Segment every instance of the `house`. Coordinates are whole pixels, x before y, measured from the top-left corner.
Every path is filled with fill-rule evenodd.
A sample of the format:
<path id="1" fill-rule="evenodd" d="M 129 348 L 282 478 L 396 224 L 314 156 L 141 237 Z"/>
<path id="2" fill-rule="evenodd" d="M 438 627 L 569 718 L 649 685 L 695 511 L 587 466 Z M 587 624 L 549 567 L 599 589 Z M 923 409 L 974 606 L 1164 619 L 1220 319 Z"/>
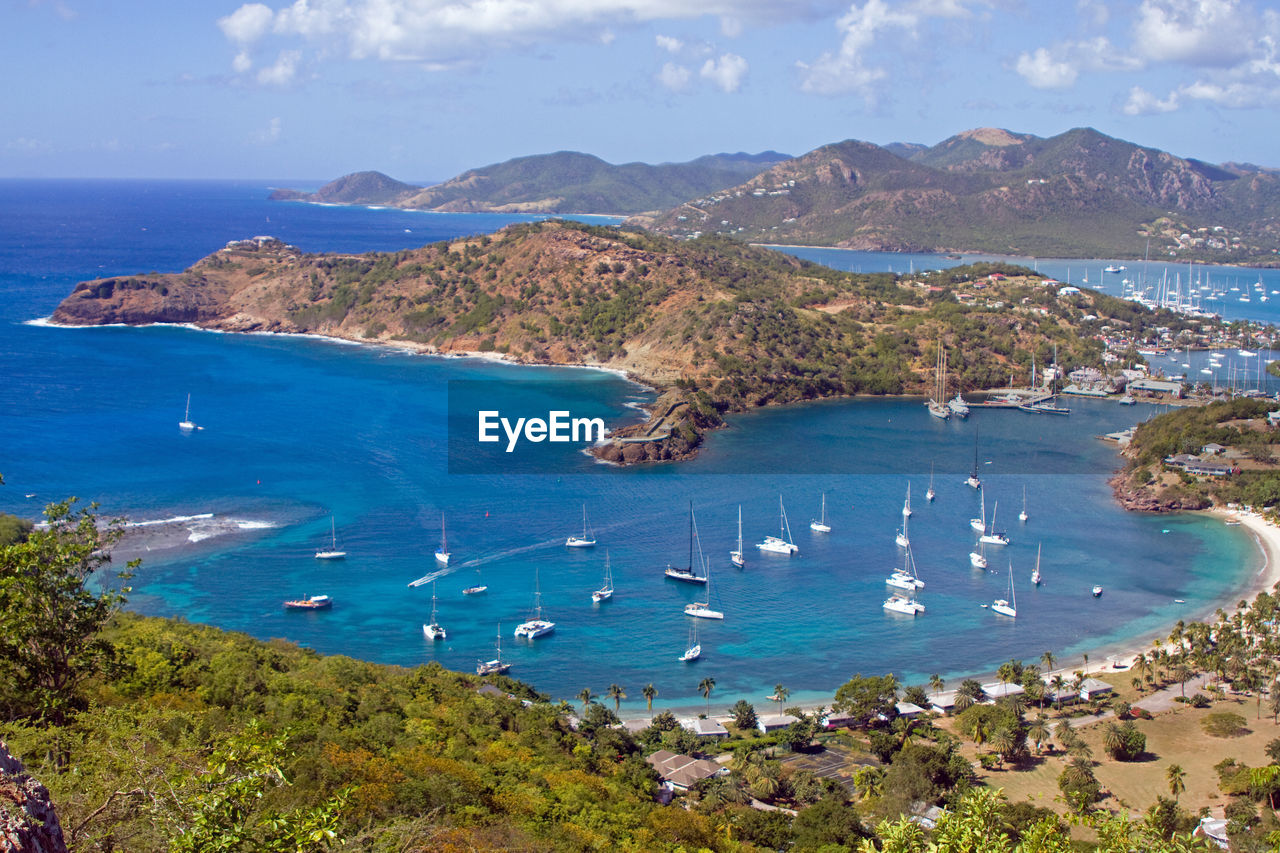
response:
<path id="1" fill-rule="evenodd" d="M 1073 687 L 1068 685 L 1059 690 L 1048 690 L 1044 698 L 1056 705 L 1067 704 L 1074 701 L 1079 698 L 1079 692 Z"/>
<path id="2" fill-rule="evenodd" d="M 982 687 L 983 693 L 991 700 L 996 700 L 1002 697 L 1023 694 L 1026 690 L 1020 685 L 1015 683 L 995 682 L 983 684 Z"/>
<path id="3" fill-rule="evenodd" d="M 646 758 L 646 762 L 650 764 L 667 785 L 673 790 L 686 791 L 699 781 L 717 775 L 724 775 L 728 773 L 728 768 L 706 759 L 696 759 L 686 755 L 673 753 L 667 750 L 659 750 Z"/>
<path id="4" fill-rule="evenodd" d="M 1080 698 L 1086 701 L 1090 701 L 1108 695 L 1114 691 L 1113 686 L 1107 683 L 1091 677 L 1087 677 L 1081 683 L 1079 689 Z"/>
<path id="5" fill-rule="evenodd" d="M 728 730 L 715 719 L 707 718 L 691 718 L 679 721 L 682 727 L 699 737 L 721 738 L 730 736 Z"/>
<path id="6" fill-rule="evenodd" d="M 1200 824 L 1193 833 L 1194 836 L 1206 838 L 1220 848 L 1225 850 L 1229 849 L 1229 842 L 1227 828 L 1228 821 L 1223 818 L 1204 817 L 1200 819 Z"/>
<path id="7" fill-rule="evenodd" d="M 923 713 L 925 709 L 913 703 L 904 701 L 896 703 L 896 709 L 899 716 L 909 719 L 913 719 Z"/>
<path id="8" fill-rule="evenodd" d="M 956 697 L 959 691 L 954 690 L 932 693 L 927 696 L 932 710 L 942 713 L 946 713 L 952 710 L 956 703 Z"/>
<path id="9" fill-rule="evenodd" d="M 1079 295 L 1081 294 L 1080 288 L 1068 285 L 1058 289 L 1057 293 L 1059 297 Z"/>
<path id="10" fill-rule="evenodd" d="M 1216 455 L 1221 453 L 1227 448 L 1222 445 L 1215 443 L 1211 443 L 1204 445 L 1201 449 L 1201 455 Z"/>
<path id="11" fill-rule="evenodd" d="M 792 724 L 800 721 L 795 716 L 785 714 L 759 715 L 757 726 L 760 732 L 766 734 L 770 732 L 786 728 Z"/>
<path id="12" fill-rule="evenodd" d="M 849 727 L 853 725 L 855 720 L 854 716 L 848 714 L 836 712 L 833 712 L 822 719 L 822 724 L 824 728 L 831 729 L 842 727 Z"/>
<path id="13" fill-rule="evenodd" d="M 1128 386 L 1130 392 L 1141 391 L 1156 394 L 1168 394 L 1176 398 L 1181 398 L 1183 389 L 1182 382 L 1176 381 L 1144 378 L 1130 381 Z"/>

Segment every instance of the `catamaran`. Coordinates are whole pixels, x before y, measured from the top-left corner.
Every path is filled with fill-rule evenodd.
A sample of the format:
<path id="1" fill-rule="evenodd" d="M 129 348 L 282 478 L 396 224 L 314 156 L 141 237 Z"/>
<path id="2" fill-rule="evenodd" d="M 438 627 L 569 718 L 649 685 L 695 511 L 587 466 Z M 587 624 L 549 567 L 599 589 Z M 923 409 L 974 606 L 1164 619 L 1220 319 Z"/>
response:
<path id="1" fill-rule="evenodd" d="M 736 550 L 730 552 L 730 558 L 732 563 L 739 568 L 745 567 L 745 559 L 743 545 L 742 529 L 741 506 L 738 506 L 738 531 L 737 546 Z"/>
<path id="2" fill-rule="evenodd" d="M 1009 564 L 1009 599 L 997 599 L 990 605 L 990 609 L 998 613 L 1011 617 L 1016 618 L 1016 594 L 1013 581 L 1011 562 Z"/>
<path id="3" fill-rule="evenodd" d="M 566 541 L 566 547 L 577 548 L 587 548 L 595 546 L 596 540 L 593 532 L 589 532 L 587 517 L 587 510 L 584 502 L 583 509 L 583 531 L 582 536 L 570 535 Z"/>
<path id="4" fill-rule="evenodd" d="M 447 635 L 446 630 L 437 623 L 437 599 L 436 594 L 435 583 L 433 580 L 431 622 L 423 625 L 423 631 L 426 638 L 433 641 L 446 639 Z"/>
<path id="5" fill-rule="evenodd" d="M 435 550 L 435 558 L 438 563 L 445 566 L 449 565 L 450 553 L 448 549 L 445 525 L 445 519 L 442 512 L 441 530 L 442 529 L 440 546 Z"/>
<path id="6" fill-rule="evenodd" d="M 905 551 L 903 568 L 894 571 L 885 581 L 886 585 L 913 592 L 924 587 L 925 583 L 919 579 L 911 550 L 908 546 Z"/>
<path id="7" fill-rule="evenodd" d="M 812 520 L 810 524 L 811 529 L 817 532 L 827 533 L 831 531 L 831 526 L 826 522 L 825 501 L 825 491 L 822 495 L 821 509 L 819 519 Z"/>
<path id="8" fill-rule="evenodd" d="M 532 618 L 518 625 L 514 632 L 516 638 L 526 638 L 531 640 L 553 632 L 556 624 L 543 618 L 542 612 L 540 586 L 538 573 L 535 568 L 535 601 Z"/>
<path id="9" fill-rule="evenodd" d="M 917 601 L 913 596 L 905 596 L 894 593 L 883 604 L 883 608 L 890 611 L 912 616 L 924 612 L 925 606 Z"/>
<path id="10" fill-rule="evenodd" d="M 478 661 L 476 671 L 478 675 L 502 674 L 507 672 L 510 668 L 512 664 L 503 662 L 501 658 L 501 628 L 499 623 L 495 646 L 496 655 L 494 659 L 482 662 Z"/>
<path id="11" fill-rule="evenodd" d="M 689 583 L 706 584 L 707 580 L 706 576 L 697 574 L 694 567 L 693 556 L 694 520 L 692 502 L 690 502 L 689 549 L 689 559 L 687 567 L 674 566 L 669 564 L 664 571 L 664 576 L 668 578 Z"/>
<path id="12" fill-rule="evenodd" d="M 188 394 L 186 409 L 183 420 L 179 422 L 179 429 L 185 432 L 188 432 L 200 429 L 190 418 L 190 394 Z"/>
<path id="13" fill-rule="evenodd" d="M 778 537 L 766 536 L 763 542 L 757 544 L 757 548 L 764 552 L 783 554 L 790 556 L 798 552 L 798 547 L 792 542 L 781 494 L 779 498 L 780 514 L 780 533 Z"/>
<path id="14" fill-rule="evenodd" d="M 612 597 L 614 590 L 609 558 L 607 550 L 606 555 L 604 575 L 604 581 L 602 587 L 592 593 L 592 599 L 594 603 L 599 603 L 607 600 Z"/>
<path id="15" fill-rule="evenodd" d="M 980 538 L 980 542 L 987 544 L 1000 545 L 1006 545 L 1010 542 L 1006 535 L 995 532 L 995 519 L 998 508 L 998 500 L 993 506 L 993 513 L 990 528 Z"/>
<path id="16" fill-rule="evenodd" d="M 346 552 L 337 548 L 336 541 L 336 522 L 331 515 L 331 547 L 327 549 L 322 548 L 315 553 L 315 558 L 325 560 L 335 560 L 345 558 Z"/>
<path id="17" fill-rule="evenodd" d="M 697 623 L 696 620 L 691 624 L 690 631 L 689 645 L 684 653 L 677 659 L 682 662 L 691 662 L 699 658 L 701 653 L 701 646 L 697 639 Z"/>

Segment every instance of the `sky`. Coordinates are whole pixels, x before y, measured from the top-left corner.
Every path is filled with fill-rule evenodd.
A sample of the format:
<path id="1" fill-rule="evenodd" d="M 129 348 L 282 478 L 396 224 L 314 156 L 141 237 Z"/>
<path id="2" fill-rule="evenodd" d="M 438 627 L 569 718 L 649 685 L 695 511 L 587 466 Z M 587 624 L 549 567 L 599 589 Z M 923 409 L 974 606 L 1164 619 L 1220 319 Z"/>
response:
<path id="1" fill-rule="evenodd" d="M 369 168 L 409 182 L 428 183 L 514 157 L 574 149 L 613 162 L 681 162 L 709 153 L 772 150 L 795 156 L 846 139 L 934 144 L 970 128 L 995 127 L 1047 137 L 1083 125 L 1129 141 L 1208 161 L 1280 165 L 1280 2 L 1228 0 L 501 0 L 0 0 L 0 71 L 9 82 L 0 92 L 0 177 L 225 178 L 317 183 Z"/>

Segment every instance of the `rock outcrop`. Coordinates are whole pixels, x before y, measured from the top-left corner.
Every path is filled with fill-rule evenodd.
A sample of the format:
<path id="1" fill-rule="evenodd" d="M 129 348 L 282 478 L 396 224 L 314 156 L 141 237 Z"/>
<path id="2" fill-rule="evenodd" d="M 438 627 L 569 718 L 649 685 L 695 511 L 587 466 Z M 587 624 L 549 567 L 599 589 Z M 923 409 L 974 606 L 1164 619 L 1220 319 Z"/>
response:
<path id="1" fill-rule="evenodd" d="M 0 740 L 0 849 L 9 853 L 64 853 L 68 850 L 56 811 L 46 787 L 26 773 L 23 763 L 10 754 L 5 743 Z"/>

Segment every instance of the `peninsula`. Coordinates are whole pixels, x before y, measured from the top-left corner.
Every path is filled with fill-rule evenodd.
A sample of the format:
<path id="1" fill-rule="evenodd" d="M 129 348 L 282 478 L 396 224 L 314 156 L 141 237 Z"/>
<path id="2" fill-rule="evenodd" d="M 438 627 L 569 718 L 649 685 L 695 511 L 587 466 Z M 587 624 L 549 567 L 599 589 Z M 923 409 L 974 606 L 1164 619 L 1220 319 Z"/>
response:
<path id="1" fill-rule="evenodd" d="M 308 255 L 271 237 L 235 241 L 180 273 L 119 276 L 80 283 L 55 311 L 52 320 L 65 325 L 188 323 L 209 329 L 316 334 L 438 353 L 495 353 L 518 363 L 598 366 L 622 371 L 661 392 L 649 422 L 616 430 L 614 443 L 595 451 L 610 462 L 679 460 L 695 452 L 705 431 L 720 425 L 726 413 L 811 399 L 862 394 L 926 394 L 933 391 L 940 344 L 951 391 L 995 389 L 1056 358 L 1063 367 L 1103 365 L 1105 330 L 1202 327 L 1213 322 L 1150 309 L 1095 292 L 1064 287 L 1026 269 L 989 264 L 906 276 L 841 272 L 718 236 L 684 242 L 640 231 L 557 221 L 511 226 L 491 236 L 464 238 L 393 253 Z"/>

